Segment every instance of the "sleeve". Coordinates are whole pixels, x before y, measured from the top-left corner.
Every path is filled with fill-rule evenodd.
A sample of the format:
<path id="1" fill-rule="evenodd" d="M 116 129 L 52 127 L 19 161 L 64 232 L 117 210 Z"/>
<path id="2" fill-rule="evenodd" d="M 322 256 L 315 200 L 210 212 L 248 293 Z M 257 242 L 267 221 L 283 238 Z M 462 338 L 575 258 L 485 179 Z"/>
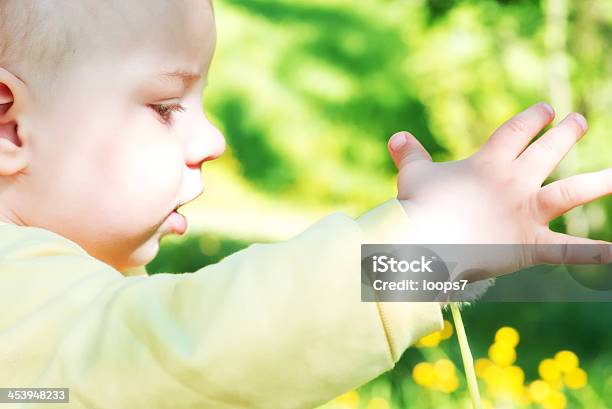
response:
<path id="1" fill-rule="evenodd" d="M 391 200 L 355 220 L 341 213 L 331 214 L 289 241 L 271 244 L 255 244 L 197 272 L 177 275 L 159 274 L 149 277 L 127 277 L 101 294 L 82 311 L 54 355 L 40 383 L 45 386 L 70 387 L 70 400 L 92 408 L 272 408 L 283 409 L 312 408 L 373 378 L 392 367 L 405 349 L 419 338 L 442 327 L 440 307 L 433 303 L 366 303 L 360 301 L 360 243 L 401 240 L 402 230 L 410 227 L 407 218 L 397 200 Z"/>

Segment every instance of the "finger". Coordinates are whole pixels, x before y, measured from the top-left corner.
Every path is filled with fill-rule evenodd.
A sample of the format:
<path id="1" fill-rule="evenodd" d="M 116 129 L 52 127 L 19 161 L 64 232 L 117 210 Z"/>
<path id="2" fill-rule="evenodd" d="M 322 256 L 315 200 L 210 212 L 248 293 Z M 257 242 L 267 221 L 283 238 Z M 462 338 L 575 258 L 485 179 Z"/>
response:
<path id="1" fill-rule="evenodd" d="M 525 110 L 519 113 L 503 124 L 494 132 L 484 146 L 482 151 L 492 154 L 501 155 L 512 160 L 516 158 L 525 148 L 534 137 L 547 125 L 552 121 L 555 115 L 553 108 L 547 104 L 542 102 L 531 106 Z"/>
<path id="2" fill-rule="evenodd" d="M 556 232 L 549 230 L 542 240 L 542 244 L 535 245 L 536 253 L 536 263 L 557 264 L 607 264 L 612 262 L 612 243 L 604 241 L 578 237 Z"/>
<path id="3" fill-rule="evenodd" d="M 526 149 L 517 159 L 517 163 L 531 175 L 535 176 L 539 183 L 542 183 L 574 145 L 585 133 L 588 127 L 586 120 L 583 116 L 577 113 L 571 113 L 562 121 L 556 126 L 548 131 Z"/>
<path id="4" fill-rule="evenodd" d="M 421 160 L 432 161 L 430 154 L 427 151 L 413 135 L 405 131 L 401 131 L 394 134 L 390 139 L 388 143 L 388 149 L 398 170 L 410 163 Z"/>
<path id="5" fill-rule="evenodd" d="M 587 203 L 606 195 L 612 194 L 612 167 L 601 171 L 586 173 L 569 177 L 549 184 L 543 187 L 538 191 L 537 198 L 538 213 L 542 222 L 548 222 L 576 207 Z"/>

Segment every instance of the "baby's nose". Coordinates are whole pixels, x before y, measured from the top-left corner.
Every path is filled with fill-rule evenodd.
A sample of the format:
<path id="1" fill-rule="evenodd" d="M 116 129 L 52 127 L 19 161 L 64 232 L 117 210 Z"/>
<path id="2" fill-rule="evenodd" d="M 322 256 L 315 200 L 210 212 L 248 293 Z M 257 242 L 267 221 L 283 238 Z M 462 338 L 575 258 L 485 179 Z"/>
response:
<path id="1" fill-rule="evenodd" d="M 191 139 L 188 149 L 187 165 L 191 168 L 199 168 L 204 162 L 216 159 L 224 153 L 226 146 L 225 140 L 223 134 L 212 124 L 207 119 L 203 130 L 196 136 Z"/>

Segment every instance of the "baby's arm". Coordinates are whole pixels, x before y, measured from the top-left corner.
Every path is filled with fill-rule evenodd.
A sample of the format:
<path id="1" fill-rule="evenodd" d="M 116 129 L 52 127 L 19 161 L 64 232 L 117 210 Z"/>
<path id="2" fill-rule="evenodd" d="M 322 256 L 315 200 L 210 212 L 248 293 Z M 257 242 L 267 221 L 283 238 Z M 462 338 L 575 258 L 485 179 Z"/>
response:
<path id="1" fill-rule="evenodd" d="M 161 274 L 150 277 L 123 277 L 117 272 L 82 253 L 53 257 L 40 245 L 18 263 L 26 281 L 28 261 L 43 268 L 59 263 L 66 278 L 88 269 L 92 272 L 57 294 L 47 305 L 47 311 L 56 311 L 46 318 L 49 324 L 62 328 L 61 336 L 44 338 L 41 343 L 55 343 L 48 356 L 42 356 L 44 369 L 31 379 L 40 387 L 71 387 L 71 401 L 90 407 L 119 409 L 200 407 L 207 408 L 311 408 L 369 380 L 392 367 L 406 347 L 423 335 L 441 328 L 441 314 L 437 303 L 361 303 L 360 298 L 360 243 L 397 241 L 410 226 L 399 202 L 392 200 L 356 220 L 339 213 L 328 216 L 291 240 L 274 244 L 255 244 L 195 273 L 179 275 Z M 3 273 L 18 265 L 7 261 L 0 264 Z M 61 249 L 61 239 L 55 238 L 55 247 Z M 57 328 L 49 333 L 60 334 Z"/>

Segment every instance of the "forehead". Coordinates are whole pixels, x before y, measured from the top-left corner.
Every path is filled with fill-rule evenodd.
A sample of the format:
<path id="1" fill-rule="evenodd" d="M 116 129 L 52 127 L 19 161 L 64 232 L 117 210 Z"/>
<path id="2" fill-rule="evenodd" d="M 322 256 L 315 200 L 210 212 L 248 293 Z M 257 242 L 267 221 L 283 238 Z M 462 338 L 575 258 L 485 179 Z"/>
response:
<path id="1" fill-rule="evenodd" d="M 213 10 L 209 0 L 111 0 L 101 1 L 95 0 L 79 2 L 69 0 L 64 2 L 64 9 L 60 19 L 68 26 L 67 42 L 73 53 L 84 54 L 93 54 L 101 51 L 109 55 L 117 53 L 129 55 L 150 50 L 160 51 L 169 57 L 198 63 L 200 70 L 207 70 L 215 47 L 215 30 Z"/>

